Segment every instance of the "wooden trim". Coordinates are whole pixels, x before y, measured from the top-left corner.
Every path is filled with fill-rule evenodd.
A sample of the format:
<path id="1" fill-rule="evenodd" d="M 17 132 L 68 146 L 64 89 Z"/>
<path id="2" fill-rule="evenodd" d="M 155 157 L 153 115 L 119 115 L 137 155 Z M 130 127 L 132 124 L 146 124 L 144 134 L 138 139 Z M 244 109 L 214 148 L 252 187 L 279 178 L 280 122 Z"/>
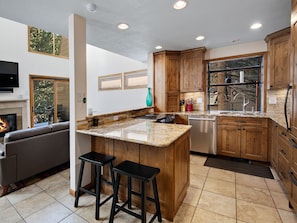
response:
<path id="1" fill-rule="evenodd" d="M 101 91 L 116 90 L 122 90 L 123 88 L 122 73 L 118 73 L 114 74 L 106 75 L 102 76 L 98 76 L 98 90 Z M 109 79 L 116 78 L 118 77 L 119 78 L 121 85 L 120 87 L 108 88 L 102 88 L 100 83 L 105 80 L 102 79 L 104 79 L 109 80 L 107 79 L 111 78 Z M 118 80 L 117 78 L 116 80 Z"/>
<path id="2" fill-rule="evenodd" d="M 148 70 L 146 69 L 141 69 L 143 70 L 138 70 L 126 72 L 123 73 L 123 78 L 124 82 L 123 87 L 124 90 L 129 89 L 134 89 L 147 88 L 148 86 Z M 127 76 L 132 75 L 132 77 L 134 73 L 136 75 L 133 77 L 147 77 L 147 83 L 143 85 L 139 85 L 131 86 L 127 85 L 126 80 Z"/>
<path id="3" fill-rule="evenodd" d="M 69 84 L 69 78 L 65 78 L 53 76 L 45 76 L 29 74 L 29 87 L 30 93 L 29 91 L 30 99 L 30 126 L 31 128 L 34 127 L 34 113 L 33 109 L 34 103 L 34 96 L 33 91 L 34 85 L 33 81 L 38 80 L 49 80 L 54 81 L 54 92 L 55 90 L 54 97 L 54 104 L 56 107 L 57 103 L 57 92 L 56 94 L 57 88 L 57 82 L 68 82 Z M 56 118 L 57 116 L 57 109 L 54 109 L 54 122 L 57 122 Z"/>
<path id="4" fill-rule="evenodd" d="M 206 61 L 206 63 L 216 61 L 229 60 L 241 58 L 245 58 L 258 56 L 263 56 L 268 53 L 265 50 L 264 52 L 260 52 L 247 54 L 243 54 L 234 56 L 223 57 L 219 58 L 208 59 L 204 61 Z"/>
<path id="5" fill-rule="evenodd" d="M 206 48 L 204 47 L 198 47 L 200 48 L 196 48 L 185 50 L 179 52 L 182 54 L 189 53 L 198 52 L 196 51 L 201 52 L 201 50 L 204 54 L 206 52 Z"/>
<path id="6" fill-rule="evenodd" d="M 290 34 L 291 30 L 290 31 L 290 27 L 286 27 L 288 28 L 285 28 L 276 32 L 270 34 L 266 36 L 264 40 L 265 40 L 266 44 L 267 43 L 271 40 L 275 38 L 276 38 Z"/>

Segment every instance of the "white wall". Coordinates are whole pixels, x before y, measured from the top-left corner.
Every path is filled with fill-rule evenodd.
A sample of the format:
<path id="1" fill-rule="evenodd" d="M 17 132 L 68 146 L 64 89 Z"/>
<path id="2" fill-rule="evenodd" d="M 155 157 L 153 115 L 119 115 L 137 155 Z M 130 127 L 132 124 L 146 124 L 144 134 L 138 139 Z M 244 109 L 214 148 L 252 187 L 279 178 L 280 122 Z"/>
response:
<path id="1" fill-rule="evenodd" d="M 147 88 L 138 89 L 120 90 L 102 91 L 98 91 L 98 76 L 102 76 L 112 74 L 136 70 L 146 69 L 147 65 L 141 62 L 136 61 L 128 58 L 105 50 L 89 45 L 87 45 L 87 87 L 88 85 L 87 94 L 87 103 L 88 107 L 93 109 L 94 114 L 100 114 L 109 112 L 113 112 L 127 110 L 137 108 L 146 107 L 145 100 L 147 92 Z"/>
<path id="2" fill-rule="evenodd" d="M 28 52 L 28 36 L 27 25 L 8 20 L 0 17 L 0 28 L 1 32 L 0 39 L 0 60 L 19 62 L 19 78 L 20 88 L 15 88 L 13 93 L 0 92 L 0 100 L 12 100 L 22 98 L 28 99 L 27 105 L 28 109 L 27 114 L 28 126 L 30 125 L 29 92 L 29 74 L 50 76 L 69 77 L 69 60 L 61 58 Z M 87 82 L 88 87 L 87 96 L 87 105 L 100 113 L 106 113 L 126 109 L 144 107 L 147 89 L 142 89 L 105 92 L 98 92 L 98 75 L 102 75 L 148 68 L 146 64 L 106 51 L 87 44 L 87 73 L 88 77 Z"/>
<path id="3" fill-rule="evenodd" d="M 14 88 L 14 93 L 6 93 L 0 92 L 0 100 L 11 100 L 23 98 L 25 99 L 29 99 L 29 74 L 52 76 L 68 77 L 68 59 L 63 59 L 55 57 L 32 53 L 28 52 L 28 35 L 27 26 L 19 23 L 2 18 L 0 18 L 0 28 L 1 32 L 0 39 L 0 60 L 11 61 L 19 63 L 19 88 Z M 22 127 L 25 128 L 30 126 L 30 117 L 29 100 L 27 102 L 28 125 Z"/>
<path id="4" fill-rule="evenodd" d="M 260 52 L 266 52 L 267 50 L 267 45 L 265 41 L 263 40 L 259 41 L 242 44 L 232 45 L 224 47 L 212 49 L 208 49 L 206 52 L 205 57 L 206 60 L 209 59 L 221 58 L 226 57 L 239 55 L 255 53 Z"/>

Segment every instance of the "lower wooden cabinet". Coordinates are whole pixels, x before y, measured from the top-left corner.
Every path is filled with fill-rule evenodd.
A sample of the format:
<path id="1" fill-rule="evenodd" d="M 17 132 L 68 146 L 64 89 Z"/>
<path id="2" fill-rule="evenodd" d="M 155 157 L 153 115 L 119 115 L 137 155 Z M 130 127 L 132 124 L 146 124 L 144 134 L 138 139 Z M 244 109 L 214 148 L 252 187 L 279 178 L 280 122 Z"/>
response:
<path id="1" fill-rule="evenodd" d="M 289 174 L 290 182 L 290 198 L 289 198 L 291 206 L 296 210 L 297 210 L 297 138 L 294 136 L 290 134 L 289 139 L 291 151 L 291 158 Z"/>
<path id="2" fill-rule="evenodd" d="M 217 141 L 218 151 L 218 155 L 222 155 L 226 156 L 242 158 L 253 160 L 264 161 L 268 161 L 268 143 L 267 145 L 268 138 L 268 119 L 264 118 L 234 117 L 230 117 L 222 116 L 218 118 L 218 136 Z"/>
<path id="3" fill-rule="evenodd" d="M 279 144 L 278 135 L 278 131 L 281 127 L 275 122 L 276 121 L 270 120 L 269 125 L 269 144 L 270 158 L 269 160 L 273 169 L 277 172 L 278 168 L 278 153 Z"/>

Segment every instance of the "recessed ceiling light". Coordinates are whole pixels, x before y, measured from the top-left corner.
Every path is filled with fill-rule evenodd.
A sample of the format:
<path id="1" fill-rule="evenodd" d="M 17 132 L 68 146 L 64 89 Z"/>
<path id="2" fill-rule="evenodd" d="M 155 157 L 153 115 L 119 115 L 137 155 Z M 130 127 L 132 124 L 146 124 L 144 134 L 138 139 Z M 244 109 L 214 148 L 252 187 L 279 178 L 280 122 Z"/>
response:
<path id="1" fill-rule="evenodd" d="M 263 26 L 262 25 L 261 23 L 254 23 L 253 26 L 252 24 L 250 28 L 253 29 L 258 29 Z"/>
<path id="2" fill-rule="evenodd" d="M 203 36 L 200 36 L 196 37 L 196 40 L 200 41 L 201 40 L 205 39 L 205 37 Z"/>
<path id="3" fill-rule="evenodd" d="M 155 49 L 162 49 L 163 47 L 159 45 L 160 46 L 156 46 Z"/>
<path id="4" fill-rule="evenodd" d="M 181 9 L 185 8 L 187 5 L 187 1 L 185 0 L 178 0 L 174 3 L 173 8 L 178 10 Z"/>
<path id="5" fill-rule="evenodd" d="M 120 23 L 119 25 L 118 23 L 118 28 L 124 30 L 125 30 L 129 28 L 128 24 L 124 23 Z"/>
<path id="6" fill-rule="evenodd" d="M 93 3 L 88 3 L 86 6 L 87 10 L 90 12 L 95 13 L 97 8 L 97 5 Z"/>

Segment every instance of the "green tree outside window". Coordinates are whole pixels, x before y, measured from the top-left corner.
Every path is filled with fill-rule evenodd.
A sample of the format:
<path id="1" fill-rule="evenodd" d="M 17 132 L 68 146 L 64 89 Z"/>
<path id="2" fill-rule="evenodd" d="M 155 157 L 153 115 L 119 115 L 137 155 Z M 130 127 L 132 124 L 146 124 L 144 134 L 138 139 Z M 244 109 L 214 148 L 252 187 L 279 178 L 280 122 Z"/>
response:
<path id="1" fill-rule="evenodd" d="M 28 27 L 29 35 L 29 51 L 31 52 L 35 52 L 53 55 L 57 56 L 66 57 L 68 58 L 69 53 L 68 52 L 68 39 L 60 35 L 50 32 L 45 31 L 45 30 L 34 27 Z"/>

